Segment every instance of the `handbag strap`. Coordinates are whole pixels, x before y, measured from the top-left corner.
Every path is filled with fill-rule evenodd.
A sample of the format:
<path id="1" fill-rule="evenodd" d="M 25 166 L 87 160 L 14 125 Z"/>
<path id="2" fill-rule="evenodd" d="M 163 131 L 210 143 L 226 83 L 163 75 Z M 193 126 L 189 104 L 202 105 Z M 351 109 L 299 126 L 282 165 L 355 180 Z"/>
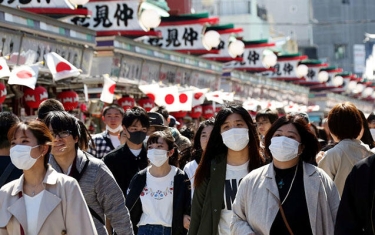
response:
<path id="1" fill-rule="evenodd" d="M 290 234 L 290 235 L 294 235 L 294 234 L 286 218 L 283 208 L 281 204 L 279 204 L 279 207 L 281 215 L 286 226 Z"/>
<path id="2" fill-rule="evenodd" d="M 10 162 L 5 169 L 0 178 L 0 188 L 4 185 L 6 181 L 9 177 L 11 173 L 15 167 L 11 162 Z"/>

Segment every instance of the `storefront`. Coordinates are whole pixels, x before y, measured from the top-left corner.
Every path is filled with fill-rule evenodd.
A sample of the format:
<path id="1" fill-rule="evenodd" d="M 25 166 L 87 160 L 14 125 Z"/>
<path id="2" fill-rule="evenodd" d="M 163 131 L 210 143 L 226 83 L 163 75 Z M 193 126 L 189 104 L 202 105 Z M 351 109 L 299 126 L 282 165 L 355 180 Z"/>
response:
<path id="1" fill-rule="evenodd" d="M 6 84 L 6 89 L 7 97 L 2 105 L 2 110 L 10 110 L 18 115 L 24 115 L 24 109 L 27 115 L 34 115 L 35 109 L 41 101 L 47 98 L 57 98 L 57 94 L 65 89 L 72 90 L 76 90 L 83 87 L 82 83 L 78 82 L 79 78 L 83 78 L 89 75 L 94 54 L 95 38 L 95 31 L 90 30 L 85 28 L 61 22 L 48 17 L 34 14 L 0 5 L 0 9 L 1 55 L 5 58 L 10 69 L 25 64 L 29 65 L 38 64 L 38 75 L 36 87 L 42 87 L 45 89 L 36 89 L 27 97 L 25 97 L 25 86 L 17 85 L 9 85 L 7 81 L 9 77 L 4 77 L 0 78 L 0 83 Z M 81 75 L 78 77 L 70 78 L 54 82 L 52 78 L 51 73 L 46 65 L 44 55 L 50 52 L 55 52 L 81 70 Z M 37 93 L 37 90 L 42 90 L 41 94 Z"/>

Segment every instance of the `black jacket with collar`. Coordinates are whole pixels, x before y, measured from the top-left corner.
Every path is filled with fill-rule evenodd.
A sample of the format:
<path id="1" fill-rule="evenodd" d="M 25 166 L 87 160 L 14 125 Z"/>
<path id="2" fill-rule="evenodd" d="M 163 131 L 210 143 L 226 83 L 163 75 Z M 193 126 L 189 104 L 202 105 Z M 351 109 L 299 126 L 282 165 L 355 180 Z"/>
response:
<path id="1" fill-rule="evenodd" d="M 183 215 L 190 215 L 191 197 L 190 185 L 190 181 L 184 171 L 177 169 L 177 174 L 174 176 L 173 203 L 172 234 L 175 235 L 183 235 L 187 234 L 187 230 L 183 226 Z M 126 198 L 126 205 L 129 209 L 134 231 L 134 234 L 137 234 L 138 227 L 137 226 L 143 212 L 142 208 L 142 204 L 140 199 L 140 195 L 144 188 L 146 184 L 146 178 L 147 168 L 146 168 L 135 175 L 131 181 Z"/>
<path id="2" fill-rule="evenodd" d="M 130 182 L 134 175 L 140 171 L 148 166 L 147 152 L 146 148 L 142 145 L 141 153 L 137 156 L 134 155 L 126 144 L 125 145 L 120 146 L 104 156 L 103 161 L 111 171 L 113 175 L 121 189 L 124 195 L 125 196 Z"/>
<path id="3" fill-rule="evenodd" d="M 337 214 L 335 228 L 335 235 L 347 235 L 351 234 L 366 235 L 375 234 L 375 154 L 358 162 L 353 168 L 346 180 L 341 200 Z"/>

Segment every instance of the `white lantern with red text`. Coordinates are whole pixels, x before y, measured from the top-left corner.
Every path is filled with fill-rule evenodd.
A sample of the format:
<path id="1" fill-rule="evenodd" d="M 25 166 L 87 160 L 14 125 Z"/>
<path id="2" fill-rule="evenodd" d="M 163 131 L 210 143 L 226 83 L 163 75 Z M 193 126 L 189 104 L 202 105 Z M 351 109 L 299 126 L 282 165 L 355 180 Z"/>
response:
<path id="1" fill-rule="evenodd" d="M 64 91 L 60 93 L 59 93 L 57 97 L 57 98 L 63 105 L 65 110 L 68 111 L 74 110 L 78 106 L 79 102 L 79 97 L 77 93 L 73 91 Z"/>
<path id="2" fill-rule="evenodd" d="M 34 109 L 39 107 L 40 103 L 45 100 L 48 99 L 48 93 L 47 91 L 44 87 L 40 86 L 39 86 L 34 89 L 34 90 L 30 88 L 26 87 L 24 87 L 24 100 L 27 106 Z"/>

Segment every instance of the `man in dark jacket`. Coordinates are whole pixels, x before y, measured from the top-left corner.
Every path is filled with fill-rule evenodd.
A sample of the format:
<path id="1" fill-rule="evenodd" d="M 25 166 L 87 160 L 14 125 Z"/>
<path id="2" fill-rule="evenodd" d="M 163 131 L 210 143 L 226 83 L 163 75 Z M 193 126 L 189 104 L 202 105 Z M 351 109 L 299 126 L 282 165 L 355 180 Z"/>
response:
<path id="1" fill-rule="evenodd" d="M 10 154 L 10 142 L 8 141 L 7 134 L 10 128 L 15 124 L 19 122 L 19 118 L 15 115 L 9 112 L 0 112 L 0 169 L 0 187 L 9 182 L 15 179 L 17 179 L 21 176 L 23 172 L 15 167 L 11 161 L 9 154 Z"/>
<path id="2" fill-rule="evenodd" d="M 375 207 L 374 209 L 375 201 L 375 154 L 358 162 L 353 168 L 346 180 L 341 200 L 336 219 L 335 230 L 335 235 L 350 235 L 354 234 L 359 235 L 375 234 Z"/>
<path id="3" fill-rule="evenodd" d="M 123 131 L 127 138 L 127 140 L 125 144 L 110 152 L 104 156 L 103 160 L 113 174 L 124 195 L 125 196 L 130 182 L 133 176 L 141 170 L 147 167 L 148 163 L 147 156 L 147 149 L 144 147 L 143 142 L 150 124 L 149 118 L 146 111 L 140 107 L 135 107 L 131 109 L 128 109 L 125 113 L 122 121 Z"/>

